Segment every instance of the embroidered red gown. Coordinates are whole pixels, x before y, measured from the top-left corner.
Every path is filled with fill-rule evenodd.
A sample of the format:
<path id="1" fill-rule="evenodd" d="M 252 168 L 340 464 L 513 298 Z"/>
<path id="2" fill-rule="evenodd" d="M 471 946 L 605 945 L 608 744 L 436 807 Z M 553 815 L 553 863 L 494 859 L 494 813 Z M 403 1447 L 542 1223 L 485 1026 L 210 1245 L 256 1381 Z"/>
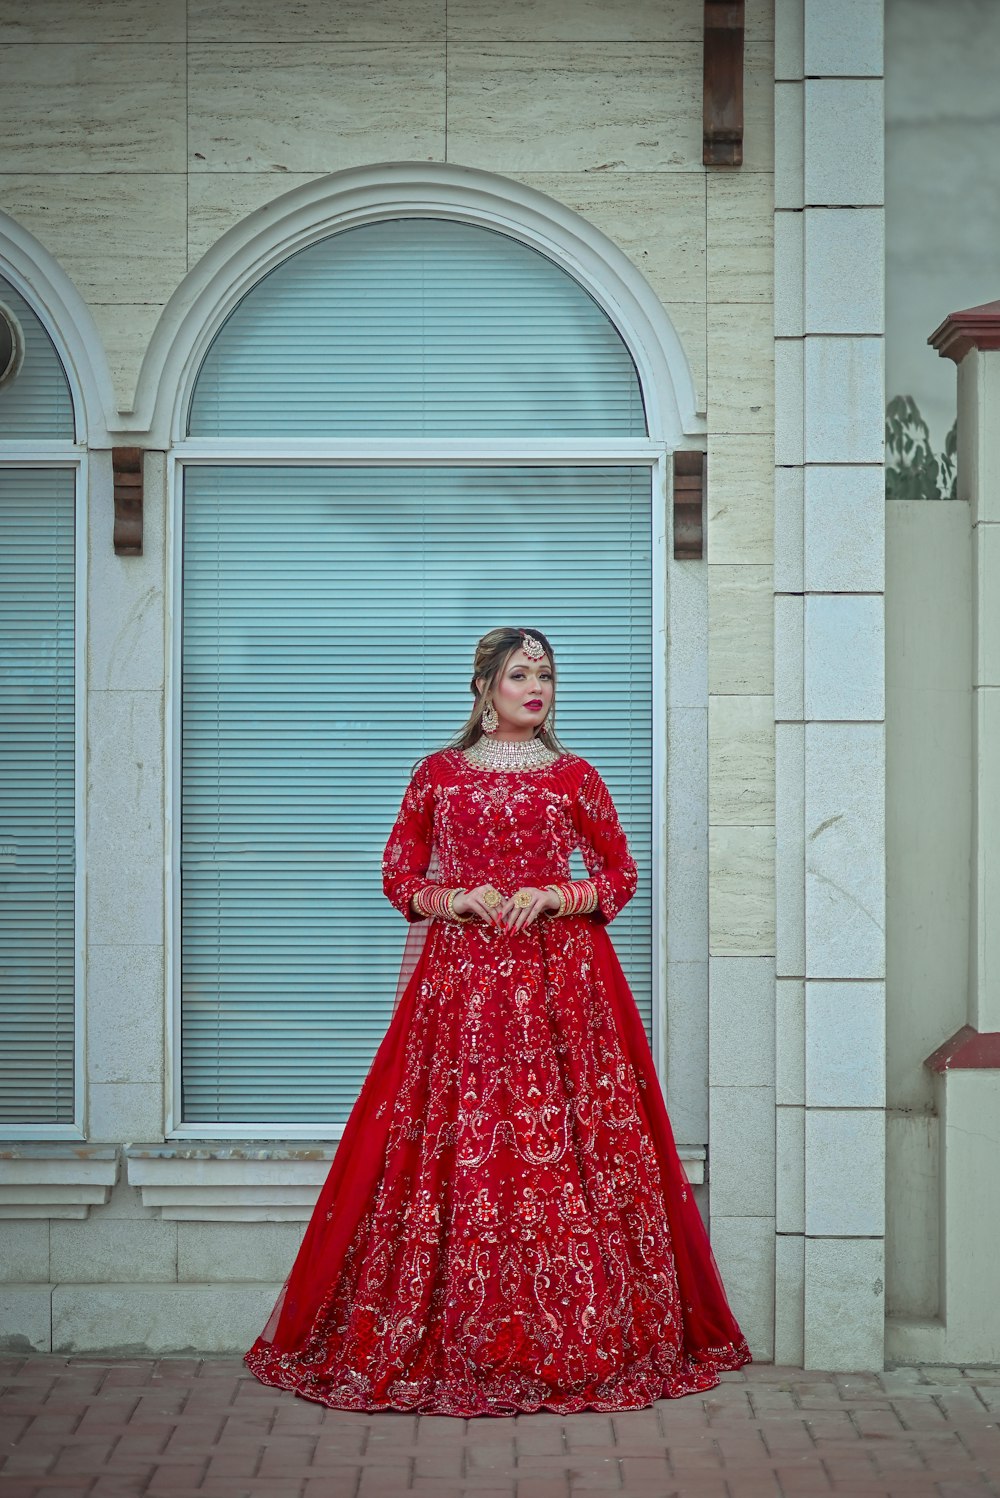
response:
<path id="1" fill-rule="evenodd" d="M 580 757 L 565 753 L 549 767 L 516 771 L 479 769 L 458 750 L 443 750 L 421 763 L 406 792 L 382 862 L 386 895 L 407 918 L 434 856 L 441 885 L 471 888 L 490 882 L 503 894 L 572 878 L 568 856 L 578 847 L 598 890 L 599 907 L 591 916 L 543 917 L 523 932 L 436 919 L 362 1089 L 287 1281 L 265 1328 L 244 1359 L 258 1379 L 337 1408 L 390 1409 L 465 1416 L 536 1411 L 625 1410 L 712 1387 L 751 1356 L 732 1313 L 675 1145 L 641 1020 L 605 928 L 634 892 L 637 873 L 610 795 L 598 772 Z"/>

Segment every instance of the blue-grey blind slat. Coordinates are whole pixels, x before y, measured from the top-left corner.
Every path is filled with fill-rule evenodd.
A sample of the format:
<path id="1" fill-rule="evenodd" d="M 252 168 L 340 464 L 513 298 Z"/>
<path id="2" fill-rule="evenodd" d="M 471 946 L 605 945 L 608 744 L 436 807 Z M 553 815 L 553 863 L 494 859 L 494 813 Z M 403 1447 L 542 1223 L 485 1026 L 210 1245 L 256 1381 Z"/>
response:
<path id="1" fill-rule="evenodd" d="M 595 763 L 610 785 L 640 867 L 640 891 L 611 930 L 648 1027 L 651 983 L 651 480 L 648 468 L 625 467 L 189 468 L 185 474 L 181 828 L 183 1117 L 187 1123 L 343 1122 L 391 1015 L 405 928 L 381 892 L 380 857 L 414 760 L 449 738 L 468 712 L 468 678 L 475 639 L 498 622 L 533 623 L 551 634 L 559 665 L 559 731 L 567 745 Z"/>
<path id="2" fill-rule="evenodd" d="M 23 440 L 65 440 L 71 442 L 75 439 L 73 405 L 67 377 L 51 339 L 35 312 L 8 280 L 0 275 L 0 303 L 5 304 L 16 316 L 24 335 L 25 352 L 21 368 L 12 381 L 0 387 L 0 441 Z"/>
<path id="3" fill-rule="evenodd" d="M 220 329 L 198 375 L 188 427 L 193 436 L 271 435 L 348 436 L 642 435 L 647 431 L 640 386 L 630 354 L 613 323 L 579 283 L 544 255 L 500 232 L 450 220 L 403 218 L 344 231 L 296 253 L 256 284 Z"/>
<path id="4" fill-rule="evenodd" d="M 75 478 L 73 471 L 0 469 L 0 1123 L 69 1123 L 74 1113 L 74 534 Z"/>

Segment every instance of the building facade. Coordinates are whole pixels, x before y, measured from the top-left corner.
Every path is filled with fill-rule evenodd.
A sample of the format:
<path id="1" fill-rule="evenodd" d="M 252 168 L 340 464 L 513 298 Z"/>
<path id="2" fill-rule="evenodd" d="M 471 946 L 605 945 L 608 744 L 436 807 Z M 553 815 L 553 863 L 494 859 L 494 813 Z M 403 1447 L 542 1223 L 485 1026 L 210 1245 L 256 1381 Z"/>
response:
<path id="1" fill-rule="evenodd" d="M 377 862 L 411 763 L 463 720 L 473 641 L 507 616 L 546 628 L 560 652 L 562 736 L 607 771 L 642 869 L 644 894 L 614 931 L 654 1046 L 672 1119 L 736 1310 L 758 1358 L 828 1368 L 881 1368 L 885 1356 L 970 1360 L 971 1334 L 947 1323 L 943 1245 L 965 1222 L 957 1155 L 947 1196 L 937 1134 L 961 1066 L 924 1064 L 968 1019 L 969 967 L 948 970 L 946 1001 L 914 935 L 942 920 L 932 872 L 955 873 L 946 927 L 955 950 L 974 895 L 960 880 L 975 823 L 970 492 L 989 466 L 966 431 L 965 504 L 887 507 L 884 472 L 884 48 L 881 4 L 569 2 L 298 5 L 122 0 L 103 6 L 0 7 L 0 305 L 13 331 L 0 400 L 9 756 L 0 866 L 8 951 L 0 1163 L 0 1330 L 8 1347 L 237 1351 L 259 1331 L 287 1271 L 353 1096 L 391 1010 L 403 933 L 378 894 Z M 957 770 L 964 822 L 938 800 L 944 755 Z M 937 670 L 938 737 L 911 732 Z M 900 987 L 886 998 L 887 914 Z M 1000 1081 L 979 1064 L 988 1119 Z M 937 840 L 910 836 L 917 806 Z M 995 1328 L 977 1351 L 1000 1356 Z"/>

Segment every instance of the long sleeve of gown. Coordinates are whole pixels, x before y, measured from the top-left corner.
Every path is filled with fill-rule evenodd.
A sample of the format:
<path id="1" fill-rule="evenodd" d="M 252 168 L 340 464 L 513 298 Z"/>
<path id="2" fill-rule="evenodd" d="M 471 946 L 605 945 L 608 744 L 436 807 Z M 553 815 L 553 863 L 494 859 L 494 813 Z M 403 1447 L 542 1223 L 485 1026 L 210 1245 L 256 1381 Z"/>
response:
<path id="1" fill-rule="evenodd" d="M 598 902 L 592 917 L 601 924 L 610 923 L 632 896 L 637 887 L 637 869 L 610 793 L 598 771 L 591 766 L 583 778 L 573 804 L 573 821 L 580 839 L 580 849 L 589 875 L 597 887 Z"/>
<path id="2" fill-rule="evenodd" d="M 424 919 L 413 910 L 411 903 L 413 895 L 433 882 L 426 877 L 432 854 L 435 789 L 433 776 L 425 760 L 417 768 L 405 792 L 400 809 L 383 854 L 382 869 L 384 893 L 391 903 L 411 922 Z"/>

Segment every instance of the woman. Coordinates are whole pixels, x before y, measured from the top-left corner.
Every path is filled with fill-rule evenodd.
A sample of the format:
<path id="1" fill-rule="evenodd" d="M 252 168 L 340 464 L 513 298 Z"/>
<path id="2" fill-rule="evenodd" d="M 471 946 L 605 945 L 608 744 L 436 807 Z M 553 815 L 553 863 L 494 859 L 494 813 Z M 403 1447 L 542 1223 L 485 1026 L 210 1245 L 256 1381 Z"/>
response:
<path id="1" fill-rule="evenodd" d="M 288 1279 L 267 1326 L 245 1357 L 257 1378 L 332 1406 L 358 1410 L 394 1409 L 463 1416 L 531 1411 L 624 1410 L 711 1387 L 751 1356 L 728 1305 L 699 1212 L 682 1169 L 637 1009 L 605 928 L 634 892 L 637 872 L 607 788 L 595 768 L 561 747 L 554 733 L 555 666 L 552 649 L 540 630 L 500 628 L 482 637 L 474 659 L 472 714 L 452 745 L 418 764 L 385 850 L 382 881 L 389 900 L 427 936 L 352 1113 Z M 581 849 L 589 878 L 572 879 L 568 856 Z"/>

